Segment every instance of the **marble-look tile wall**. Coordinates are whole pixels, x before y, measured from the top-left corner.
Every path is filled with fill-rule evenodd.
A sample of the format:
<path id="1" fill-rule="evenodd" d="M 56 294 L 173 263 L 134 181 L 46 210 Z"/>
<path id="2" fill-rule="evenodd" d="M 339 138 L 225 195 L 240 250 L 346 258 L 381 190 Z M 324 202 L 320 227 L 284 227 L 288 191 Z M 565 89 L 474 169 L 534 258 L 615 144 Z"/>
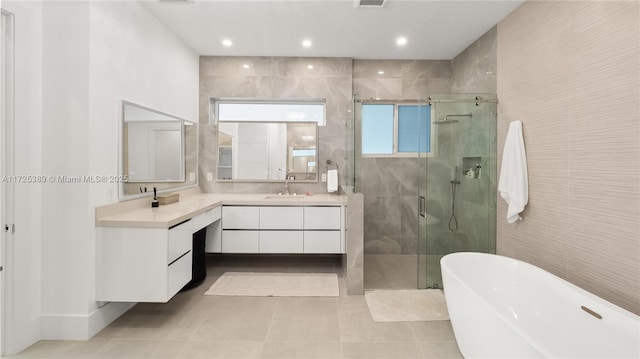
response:
<path id="1" fill-rule="evenodd" d="M 418 254 L 417 232 L 418 158 L 381 158 L 363 157 L 356 155 L 356 189 L 364 195 L 365 254 Z M 353 92 L 359 99 L 366 100 L 374 99 L 393 100 L 425 100 L 429 94 L 449 93 L 452 85 L 451 61 L 353 60 Z M 356 107 L 356 120 L 360 109 Z"/>
<path id="2" fill-rule="evenodd" d="M 363 195 L 360 193 L 348 194 L 346 221 L 346 253 L 342 259 L 343 271 L 346 275 L 345 280 L 345 286 L 349 295 L 362 295 L 364 282 L 364 269 L 363 226 L 364 206 Z"/>
<path id="3" fill-rule="evenodd" d="M 482 93 L 495 94 L 497 90 L 497 50 L 496 46 L 497 42 L 497 26 L 496 25 L 464 50 L 452 60 L 453 79 L 451 90 L 452 93 Z"/>
<path id="4" fill-rule="evenodd" d="M 254 193 L 258 192 L 271 193 L 282 187 L 282 183 L 235 183 L 207 181 L 206 174 L 211 172 L 216 179 L 217 157 L 216 141 L 217 134 L 216 127 L 209 123 L 209 101 L 211 97 L 310 98 L 326 98 L 326 126 L 319 127 L 318 134 L 319 173 L 326 172 L 326 162 L 328 158 L 338 164 L 340 185 L 345 185 L 345 125 L 352 103 L 352 58 L 305 58 L 283 57 L 214 57 L 202 56 L 200 60 L 200 153 L 199 157 L 200 175 L 199 182 L 202 189 L 207 192 Z M 316 193 L 326 193 L 326 184 L 321 182 L 291 184 L 290 189 L 299 192 L 312 191 Z M 307 65 L 314 65 L 311 70 Z"/>

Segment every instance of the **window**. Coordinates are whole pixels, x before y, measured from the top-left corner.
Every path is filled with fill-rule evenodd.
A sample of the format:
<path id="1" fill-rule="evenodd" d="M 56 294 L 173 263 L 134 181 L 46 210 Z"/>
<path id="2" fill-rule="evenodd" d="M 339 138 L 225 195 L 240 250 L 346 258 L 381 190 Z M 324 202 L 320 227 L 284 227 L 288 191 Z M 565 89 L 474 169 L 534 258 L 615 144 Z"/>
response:
<path id="1" fill-rule="evenodd" d="M 411 157 L 416 156 L 420 153 L 431 153 L 431 134 L 430 107 L 425 105 L 389 104 L 362 104 L 362 154 L 366 156 L 396 156 L 400 157 L 404 156 Z"/>
<path id="2" fill-rule="evenodd" d="M 324 126 L 326 122 L 325 113 L 325 99 L 264 99 L 242 98 L 214 98 L 212 101 L 212 123 L 223 122 L 315 122 L 320 126 Z"/>

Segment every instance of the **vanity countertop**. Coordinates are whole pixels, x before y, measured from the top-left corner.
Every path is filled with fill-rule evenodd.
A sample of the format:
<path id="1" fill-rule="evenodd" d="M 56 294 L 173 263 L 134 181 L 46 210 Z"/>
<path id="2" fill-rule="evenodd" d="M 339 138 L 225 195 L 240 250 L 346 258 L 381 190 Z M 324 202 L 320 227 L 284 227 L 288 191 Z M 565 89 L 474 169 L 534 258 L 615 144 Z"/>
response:
<path id="1" fill-rule="evenodd" d="M 290 196 L 282 196 L 267 194 L 232 194 L 200 193 L 191 191 L 180 194 L 180 201 L 155 208 L 150 207 L 150 198 L 112 204 L 96 208 L 96 227 L 130 227 L 153 228 L 167 228 L 173 226 L 216 207 L 223 205 L 293 206 L 336 205 L 347 205 L 347 195 L 322 194 Z"/>

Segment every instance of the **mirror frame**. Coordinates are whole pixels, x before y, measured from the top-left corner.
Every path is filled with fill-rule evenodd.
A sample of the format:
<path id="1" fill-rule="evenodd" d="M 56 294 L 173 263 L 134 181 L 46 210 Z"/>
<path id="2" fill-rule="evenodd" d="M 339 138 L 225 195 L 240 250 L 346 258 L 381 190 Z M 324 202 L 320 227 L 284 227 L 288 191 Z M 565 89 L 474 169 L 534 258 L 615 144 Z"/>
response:
<path id="1" fill-rule="evenodd" d="M 195 182 L 186 184 L 187 182 L 191 182 L 188 178 L 186 158 L 186 128 L 188 123 L 195 127 L 196 135 L 196 142 L 195 147 L 197 152 L 199 152 L 199 130 L 197 122 L 187 120 L 178 116 L 172 115 L 126 100 L 120 100 L 118 128 L 118 171 L 121 176 L 125 176 L 124 169 L 125 162 L 124 157 L 125 136 L 124 132 L 125 128 L 125 105 L 133 106 L 171 118 L 181 122 L 182 131 L 182 145 L 181 151 L 183 159 L 183 181 L 174 181 L 124 182 L 119 183 L 118 200 L 128 200 L 152 196 L 154 192 L 152 188 L 147 192 L 131 194 L 125 193 L 125 187 L 126 183 L 148 183 L 152 184 L 156 183 L 165 188 L 158 189 L 159 193 L 198 187 L 198 173 L 196 173 Z M 196 152 L 195 160 L 195 168 L 199 169 L 199 156 Z"/>

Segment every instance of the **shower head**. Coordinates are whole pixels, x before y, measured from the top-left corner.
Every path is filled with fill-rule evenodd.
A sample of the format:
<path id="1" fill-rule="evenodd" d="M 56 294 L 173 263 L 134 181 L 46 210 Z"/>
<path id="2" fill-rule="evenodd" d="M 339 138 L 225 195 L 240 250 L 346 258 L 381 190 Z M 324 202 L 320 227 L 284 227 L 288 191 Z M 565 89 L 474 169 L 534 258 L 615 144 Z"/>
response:
<path id="1" fill-rule="evenodd" d="M 467 113 L 469 114 L 448 114 L 444 116 L 442 120 L 434 122 L 436 124 L 454 124 L 460 122 L 457 120 L 451 120 L 450 117 L 467 117 L 472 118 L 472 113 Z"/>

